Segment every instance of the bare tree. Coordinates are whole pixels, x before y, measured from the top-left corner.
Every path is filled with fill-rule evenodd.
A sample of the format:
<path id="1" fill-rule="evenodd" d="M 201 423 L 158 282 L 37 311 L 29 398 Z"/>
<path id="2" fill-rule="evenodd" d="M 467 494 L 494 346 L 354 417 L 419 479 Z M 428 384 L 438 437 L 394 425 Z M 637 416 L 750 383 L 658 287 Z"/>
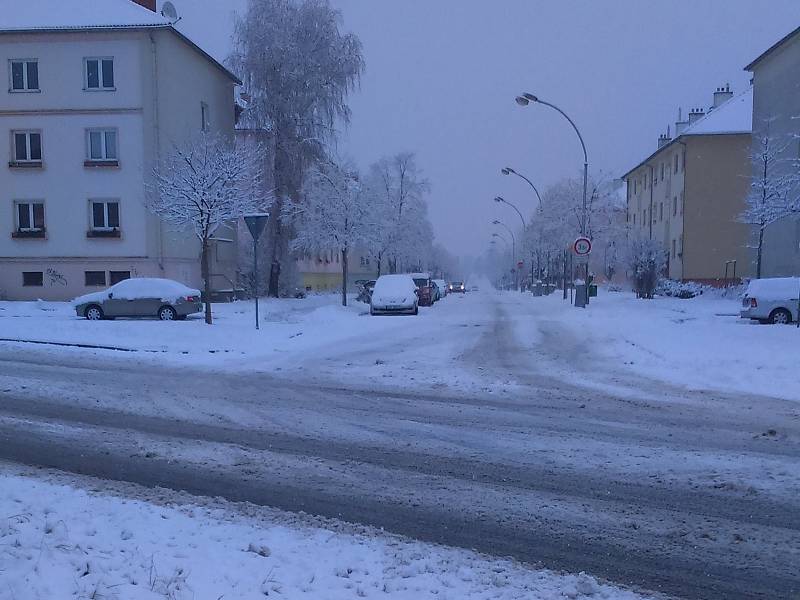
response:
<path id="1" fill-rule="evenodd" d="M 174 229 L 193 231 L 201 242 L 201 268 L 204 287 L 206 323 L 212 324 L 210 299 L 211 291 L 209 246 L 214 234 L 220 228 L 249 213 L 266 209 L 272 199 L 264 191 L 262 183 L 262 158 L 259 145 L 238 146 L 231 140 L 206 132 L 200 132 L 197 136 L 183 145 L 175 147 L 154 169 L 154 185 L 148 197 L 148 209 Z"/>
<path id="2" fill-rule="evenodd" d="M 382 217 L 379 226 L 382 231 L 383 244 L 376 249 L 380 261 L 386 260 L 389 272 L 394 273 L 404 268 L 416 268 L 427 261 L 432 251 L 432 228 L 428 218 L 425 194 L 430 190 L 430 186 L 418 167 L 414 153 L 405 152 L 393 156 L 383 158 L 371 167 L 368 183 L 374 200 Z"/>
<path id="3" fill-rule="evenodd" d="M 753 169 L 749 193 L 746 199 L 746 208 L 739 216 L 739 220 L 754 227 L 755 231 L 756 271 L 756 278 L 761 278 L 763 249 L 766 229 L 770 225 L 793 213 L 793 208 L 790 196 L 797 184 L 797 179 L 787 167 L 789 163 L 784 157 L 791 140 L 781 139 L 771 132 L 771 126 L 775 119 L 770 117 L 765 119 L 760 133 L 754 133 L 753 147 L 750 158 Z"/>
<path id="4" fill-rule="evenodd" d="M 336 160 L 327 160 L 312 168 L 307 178 L 302 202 L 285 204 L 282 218 L 295 222 L 297 234 L 290 244 L 290 249 L 308 252 L 316 252 L 334 249 L 341 255 L 342 283 L 342 305 L 347 306 L 348 263 L 352 249 L 371 245 L 375 231 L 373 206 L 370 202 L 354 166 L 347 162 Z"/>
<path id="5" fill-rule="evenodd" d="M 276 205 L 273 212 L 280 213 L 286 201 L 298 202 L 301 197 L 303 178 L 311 165 L 325 158 L 327 144 L 336 139 L 336 123 L 349 123 L 350 115 L 347 97 L 357 84 L 364 69 L 361 43 L 355 35 L 340 33 L 341 14 L 325 0 L 249 0 L 247 9 L 236 25 L 234 51 L 229 60 L 230 67 L 239 74 L 250 97 L 241 125 L 271 131 L 275 140 L 274 183 L 276 190 Z M 283 221 L 275 220 L 271 235 L 271 264 L 269 294 L 276 297 L 280 290 L 281 265 L 288 257 L 288 241 L 291 232 L 284 230 Z"/>

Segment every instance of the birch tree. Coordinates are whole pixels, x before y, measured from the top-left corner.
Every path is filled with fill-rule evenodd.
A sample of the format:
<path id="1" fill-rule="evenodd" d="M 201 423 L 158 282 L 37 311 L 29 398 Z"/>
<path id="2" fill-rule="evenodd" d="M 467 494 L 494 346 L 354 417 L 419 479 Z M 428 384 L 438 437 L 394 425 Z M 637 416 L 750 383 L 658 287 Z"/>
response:
<path id="1" fill-rule="evenodd" d="M 347 101 L 349 93 L 357 86 L 364 69 L 361 43 L 357 36 L 340 32 L 341 14 L 326 0 L 249 0 L 246 11 L 236 23 L 233 52 L 228 62 L 242 80 L 250 99 L 241 120 L 244 127 L 271 131 L 275 139 L 274 183 L 276 190 L 275 213 L 280 213 L 285 202 L 300 202 L 304 176 L 314 163 L 325 160 L 326 146 L 336 139 L 336 124 L 348 124 L 351 114 Z M 269 232 L 271 248 L 269 295 L 278 296 L 280 289 L 281 266 L 288 258 L 288 242 L 291 232 L 284 230 L 284 221 L 275 219 Z"/>
<path id="2" fill-rule="evenodd" d="M 358 172 L 351 163 L 335 160 L 327 160 L 312 168 L 307 178 L 302 201 L 285 205 L 282 218 L 293 221 L 297 233 L 290 245 L 291 250 L 307 252 L 336 251 L 341 255 L 342 283 L 342 305 L 347 306 L 348 264 L 351 250 L 372 244 L 375 232 L 373 208 L 361 182 Z"/>
<path id="3" fill-rule="evenodd" d="M 768 226 L 794 213 L 790 194 L 796 188 L 797 180 L 787 168 L 790 164 L 784 157 L 790 141 L 780 138 L 771 132 L 771 126 L 775 118 L 766 118 L 761 131 L 753 134 L 753 147 L 750 158 L 753 169 L 749 192 L 746 198 L 746 208 L 739 216 L 739 221 L 751 225 L 754 229 L 755 244 L 754 248 L 756 253 L 755 264 L 756 278 L 760 280 L 762 273 L 763 248 L 766 230 Z"/>
<path id="4" fill-rule="evenodd" d="M 258 145 L 237 146 L 233 141 L 208 132 L 202 132 L 183 145 L 177 146 L 155 167 L 153 188 L 148 195 L 148 209 L 174 230 L 193 232 L 201 243 L 201 269 L 205 299 L 205 322 L 212 325 L 210 266 L 209 247 L 214 235 L 222 226 L 230 225 L 246 214 L 265 210 L 270 202 L 270 195 L 263 190 L 262 153 Z"/>

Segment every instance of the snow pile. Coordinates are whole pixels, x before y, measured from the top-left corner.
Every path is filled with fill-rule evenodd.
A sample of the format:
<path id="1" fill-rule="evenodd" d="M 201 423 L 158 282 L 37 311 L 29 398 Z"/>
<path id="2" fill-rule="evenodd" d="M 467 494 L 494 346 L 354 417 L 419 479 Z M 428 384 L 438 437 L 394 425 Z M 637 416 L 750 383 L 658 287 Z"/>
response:
<path id="1" fill-rule="evenodd" d="M 113 299 L 120 300 L 134 300 L 148 298 L 158 298 L 163 302 L 173 304 L 177 303 L 179 299 L 191 296 L 199 297 L 201 294 L 199 290 L 193 289 L 173 280 L 156 278 L 133 278 L 121 282 L 106 290 L 83 295 L 73 300 L 72 305 L 74 307 L 94 302 L 100 303 L 109 299 L 109 293 L 113 293 Z"/>
<path id="2" fill-rule="evenodd" d="M 466 551 L 408 541 L 367 529 L 351 534 L 342 523 L 331 531 L 276 511 L 216 502 L 213 506 L 164 506 L 142 501 L 102 495 L 12 474 L 0 474 L 0 564 L 2 568 L 2 598 L 99 598 L 127 600 L 176 600 L 230 598 L 253 600 L 265 598 L 347 600 L 362 598 L 393 600 L 441 599 L 552 600 L 580 599 L 637 600 L 645 597 L 602 584 L 587 575 L 560 575 Z"/>

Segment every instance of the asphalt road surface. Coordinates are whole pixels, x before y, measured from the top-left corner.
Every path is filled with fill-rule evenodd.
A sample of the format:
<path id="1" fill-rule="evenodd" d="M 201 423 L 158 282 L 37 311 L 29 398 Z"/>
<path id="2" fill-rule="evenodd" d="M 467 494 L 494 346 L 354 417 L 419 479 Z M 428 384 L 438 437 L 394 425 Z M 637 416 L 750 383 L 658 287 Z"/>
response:
<path id="1" fill-rule="evenodd" d="M 0 344 L 0 460 L 265 505 L 379 526 L 414 538 L 471 548 L 557 570 L 584 571 L 617 583 L 680 597 L 697 599 L 800 598 L 800 415 L 797 404 L 773 399 L 689 392 L 630 378 L 625 388 L 615 393 L 593 391 L 535 370 L 521 358 L 506 311 L 498 304 L 478 344 L 460 357 L 465 365 L 480 366 L 488 376 L 514 373 L 524 384 L 511 394 L 459 394 L 452 391 L 368 390 L 311 380 L 294 382 L 265 375 L 241 376 L 161 368 L 99 354 L 48 353 Z M 566 352 L 569 341 L 544 325 L 548 352 Z"/>

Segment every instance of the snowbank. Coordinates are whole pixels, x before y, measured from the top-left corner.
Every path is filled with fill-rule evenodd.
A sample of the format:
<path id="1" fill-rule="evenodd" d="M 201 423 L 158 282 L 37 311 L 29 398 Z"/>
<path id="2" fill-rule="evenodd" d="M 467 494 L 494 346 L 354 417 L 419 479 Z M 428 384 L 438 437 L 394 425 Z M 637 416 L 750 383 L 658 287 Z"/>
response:
<path id="1" fill-rule="evenodd" d="M 393 600 L 441 599 L 554 600 L 589 598 L 597 599 L 634 600 L 645 597 L 602 584 L 587 575 L 561 575 L 466 551 L 409 541 L 368 529 L 351 530 L 342 523 L 330 530 L 273 510 L 214 502 L 211 506 L 158 504 L 81 490 L 0 470 L 0 564 L 2 568 L 2 598 L 113 598 L 123 600 L 174 600 L 230 598 L 253 600 L 265 598 L 347 600 L 362 598 Z"/>

